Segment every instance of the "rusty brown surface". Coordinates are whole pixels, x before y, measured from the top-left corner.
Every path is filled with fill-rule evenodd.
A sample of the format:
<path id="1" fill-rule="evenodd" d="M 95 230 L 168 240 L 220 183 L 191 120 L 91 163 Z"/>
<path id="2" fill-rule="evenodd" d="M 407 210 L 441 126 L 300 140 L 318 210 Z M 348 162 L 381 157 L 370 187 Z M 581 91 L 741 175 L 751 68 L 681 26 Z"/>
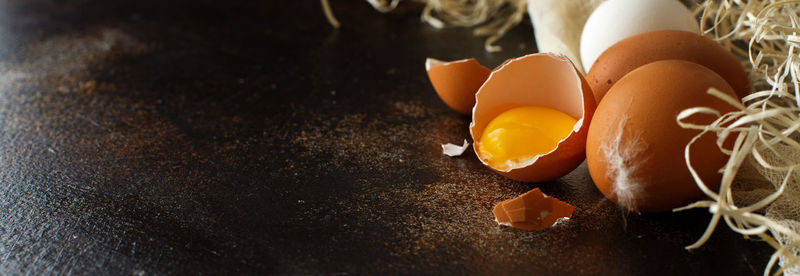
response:
<path id="1" fill-rule="evenodd" d="M 691 252 L 682 249 L 701 235 L 708 216 L 702 212 L 650 215 L 623 214 L 594 188 L 584 165 L 559 181 L 531 185 L 506 179 L 483 167 L 471 152 L 455 159 L 440 154 L 440 143 L 458 143 L 468 136 L 469 118 L 455 113 L 441 103 L 427 81 L 422 62 L 429 56 L 446 60 L 474 57 L 491 68 L 508 58 L 534 51 L 529 23 L 523 23 L 501 41 L 506 51 L 493 54 L 484 53 L 481 38 L 473 38 L 467 29 L 435 30 L 419 21 L 420 6 L 404 1 L 396 12 L 380 14 L 361 1 L 333 1 L 334 10 L 344 26 L 338 31 L 327 25 L 316 1 L 83 1 L 0 0 L 0 243 L 0 273 L 44 274 L 225 274 L 375 274 L 385 272 L 409 274 L 573 274 L 592 275 L 689 274 L 760 274 L 771 252 L 766 246 L 721 229 L 704 248 Z M 557 227 L 535 232 L 499 227 L 493 220 L 491 206 L 535 187 L 577 207 L 571 221 Z"/>

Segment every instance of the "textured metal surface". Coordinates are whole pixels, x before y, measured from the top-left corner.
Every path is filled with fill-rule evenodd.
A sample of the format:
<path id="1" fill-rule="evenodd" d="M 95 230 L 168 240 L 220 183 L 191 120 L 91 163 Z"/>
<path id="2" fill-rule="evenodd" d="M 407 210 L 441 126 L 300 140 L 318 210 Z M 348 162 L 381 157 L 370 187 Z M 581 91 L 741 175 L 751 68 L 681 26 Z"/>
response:
<path id="1" fill-rule="evenodd" d="M 517 27 L 502 41 L 505 51 L 494 54 L 483 53 L 481 40 L 465 29 L 435 30 L 419 21 L 420 6 L 405 2 L 394 13 L 380 14 L 361 1 L 332 1 L 344 27 L 337 31 L 327 25 L 316 1 L 98 1 L 7 0 L 0 2 L 0 243 L 0 274 L 148 274 L 221 273 L 336 274 L 393 272 L 434 274 L 445 273 L 510 273 L 610 275 L 661 274 L 759 274 L 771 251 L 764 245 L 721 229 L 705 247 L 690 253 L 682 248 L 699 237 L 709 216 L 701 212 L 651 215 L 623 215 L 594 188 L 584 165 L 557 183 L 527 184 L 504 179 L 480 165 L 472 153 L 455 159 L 441 155 L 439 144 L 467 138 L 469 118 L 446 109 L 429 85 L 423 67 L 424 57 L 455 59 L 474 56 L 490 68 L 511 57 L 534 51 L 529 24 Z M 496 226 L 490 211 L 493 204 L 536 187 L 578 207 L 571 221 L 559 227 L 538 231 L 522 231 Z"/>

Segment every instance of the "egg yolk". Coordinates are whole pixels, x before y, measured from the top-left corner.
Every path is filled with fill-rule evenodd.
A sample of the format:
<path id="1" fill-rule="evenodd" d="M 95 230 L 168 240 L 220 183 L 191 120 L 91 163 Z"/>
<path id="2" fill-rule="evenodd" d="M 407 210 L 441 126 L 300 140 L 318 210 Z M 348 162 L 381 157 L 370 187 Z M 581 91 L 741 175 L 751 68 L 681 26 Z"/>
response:
<path id="1" fill-rule="evenodd" d="M 491 121 L 484 130 L 478 145 L 479 156 L 492 167 L 501 170 L 506 170 L 525 160 L 529 159 L 537 155 L 547 153 L 555 149 L 559 142 L 570 134 L 577 120 L 562 112 L 547 107 L 519 107 L 505 111 Z"/>

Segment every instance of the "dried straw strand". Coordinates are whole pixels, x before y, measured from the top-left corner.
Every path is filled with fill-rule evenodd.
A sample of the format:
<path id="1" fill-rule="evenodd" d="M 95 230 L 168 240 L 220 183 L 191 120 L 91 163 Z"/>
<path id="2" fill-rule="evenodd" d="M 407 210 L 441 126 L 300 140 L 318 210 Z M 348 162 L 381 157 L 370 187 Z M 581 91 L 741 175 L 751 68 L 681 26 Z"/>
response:
<path id="1" fill-rule="evenodd" d="M 421 15 L 421 20 L 438 29 L 448 27 L 466 27 L 475 28 L 472 33 L 477 36 L 487 36 L 484 47 L 487 52 L 497 52 L 503 48 L 494 44 L 511 29 L 522 21 L 526 12 L 527 0 L 476 0 L 472 1 L 462 0 L 417 0 L 426 3 Z M 392 11 L 398 6 L 400 0 L 366 0 L 373 8 L 380 12 L 385 13 Z M 321 0 L 321 4 L 327 20 L 333 26 L 338 28 L 340 25 L 330 9 L 329 0 Z"/>
<path id="2" fill-rule="evenodd" d="M 715 89 L 709 89 L 708 93 L 729 103 L 739 110 L 723 114 L 707 108 L 693 108 L 685 110 L 678 115 L 677 121 L 682 127 L 702 131 L 686 146 L 685 153 L 686 162 L 698 186 L 711 199 L 697 202 L 675 210 L 679 211 L 694 208 L 707 208 L 713 215 L 706 230 L 698 240 L 686 249 L 693 249 L 702 246 L 710 237 L 719 222 L 724 221 L 733 230 L 746 236 L 757 236 L 775 249 L 764 271 L 764 275 L 775 274 L 800 274 L 800 233 L 789 224 L 798 222 L 798 214 L 790 212 L 789 220 L 781 218 L 773 212 L 762 215 L 779 201 L 793 206 L 794 210 L 800 210 L 800 197 L 788 195 L 789 186 L 796 185 L 800 179 L 794 178 L 800 170 L 800 158 L 791 154 L 795 150 L 800 151 L 800 100 L 800 42 L 800 0 L 723 0 L 719 1 L 707 0 L 700 5 L 697 11 L 703 33 L 716 40 L 746 61 L 748 72 L 756 92 L 742 99 L 743 103 Z M 731 156 L 723 169 L 723 176 L 719 193 L 709 190 L 692 167 L 690 160 L 690 148 L 699 136 L 709 132 L 717 133 L 717 146 Z M 741 166 L 748 160 L 753 160 L 761 171 L 781 174 L 781 179 L 769 179 L 774 185 L 774 191 L 747 206 L 737 206 L 733 199 L 738 191 L 732 186 Z M 718 116 L 715 121 L 707 125 L 690 124 L 685 120 L 698 114 L 713 114 Z M 728 137 L 736 137 L 733 149 L 727 150 L 722 146 Z"/>

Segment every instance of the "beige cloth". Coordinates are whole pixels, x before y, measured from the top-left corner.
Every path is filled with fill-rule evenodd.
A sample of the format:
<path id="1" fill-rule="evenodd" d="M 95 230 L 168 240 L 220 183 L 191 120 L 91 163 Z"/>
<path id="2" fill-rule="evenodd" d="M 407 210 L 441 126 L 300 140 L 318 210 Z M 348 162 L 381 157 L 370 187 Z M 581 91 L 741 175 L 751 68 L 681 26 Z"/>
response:
<path id="1" fill-rule="evenodd" d="M 580 43 L 581 35 L 584 25 L 592 11 L 600 4 L 607 0 L 528 0 L 528 11 L 534 28 L 534 32 L 538 50 L 543 53 L 549 52 L 566 55 L 574 64 L 579 71 L 585 75 L 586 71 L 582 67 L 580 57 Z"/>

